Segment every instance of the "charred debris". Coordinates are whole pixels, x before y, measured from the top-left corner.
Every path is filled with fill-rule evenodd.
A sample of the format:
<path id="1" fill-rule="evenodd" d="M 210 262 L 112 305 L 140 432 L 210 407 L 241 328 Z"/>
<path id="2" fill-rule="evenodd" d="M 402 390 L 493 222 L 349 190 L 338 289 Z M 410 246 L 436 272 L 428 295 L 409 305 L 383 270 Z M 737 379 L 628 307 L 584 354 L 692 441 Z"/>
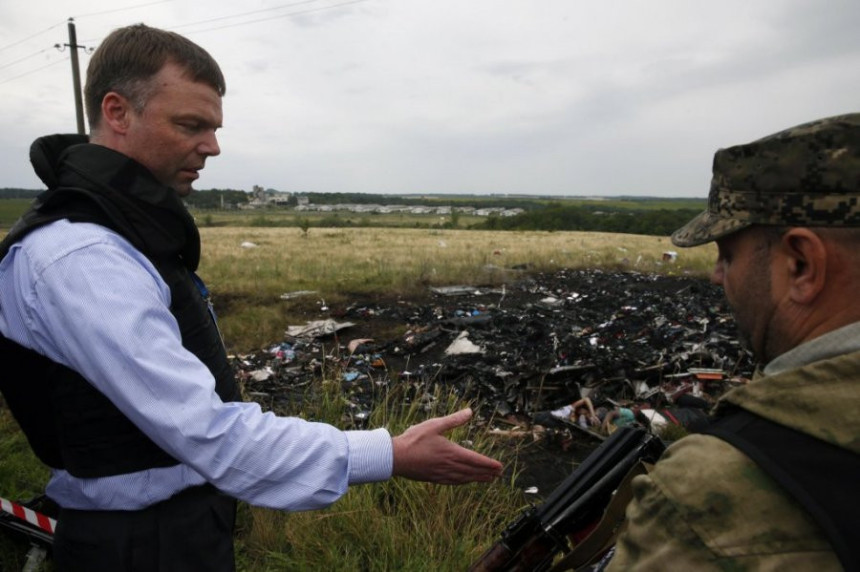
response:
<path id="1" fill-rule="evenodd" d="M 565 270 L 525 276 L 503 287 L 486 288 L 459 286 L 432 288 L 422 300 L 396 300 L 389 303 L 357 301 L 344 308 L 330 308 L 320 303 L 318 320 L 288 327 L 283 341 L 252 355 L 234 356 L 235 367 L 248 395 L 266 407 L 289 414 L 299 410 L 315 378 L 338 379 L 349 411 L 342 428 L 363 428 L 375 400 L 396 388 L 406 400 L 432 401 L 440 388 L 450 388 L 474 405 L 478 417 L 500 431 L 529 427 L 534 412 L 555 409 L 586 395 L 596 405 L 662 407 L 681 391 L 714 399 L 733 385 L 746 382 L 755 365 L 736 340 L 734 323 L 720 289 L 702 278 L 593 270 Z"/>

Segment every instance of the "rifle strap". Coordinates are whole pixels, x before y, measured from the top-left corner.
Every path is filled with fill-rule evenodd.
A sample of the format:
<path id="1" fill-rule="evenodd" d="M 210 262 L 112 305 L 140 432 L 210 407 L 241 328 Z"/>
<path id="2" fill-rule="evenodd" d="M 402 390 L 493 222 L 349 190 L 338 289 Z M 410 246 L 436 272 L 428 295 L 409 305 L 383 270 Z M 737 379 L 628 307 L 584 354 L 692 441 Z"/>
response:
<path id="1" fill-rule="evenodd" d="M 613 495 L 601 519 L 592 532 L 551 568 L 549 572 L 559 572 L 578 569 L 595 563 L 614 543 L 625 521 L 625 511 L 633 495 L 631 482 L 634 477 L 645 474 L 650 471 L 652 465 L 639 460 L 628 472 L 622 480 Z"/>

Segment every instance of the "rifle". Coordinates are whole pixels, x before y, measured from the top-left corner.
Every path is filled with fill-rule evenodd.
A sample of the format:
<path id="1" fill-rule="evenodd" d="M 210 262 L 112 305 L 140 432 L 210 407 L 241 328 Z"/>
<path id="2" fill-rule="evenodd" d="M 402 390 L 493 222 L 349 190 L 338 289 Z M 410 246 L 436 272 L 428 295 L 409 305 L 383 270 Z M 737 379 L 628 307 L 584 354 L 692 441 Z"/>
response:
<path id="1" fill-rule="evenodd" d="M 640 427 L 621 427 L 587 457 L 540 505 L 528 508 L 502 532 L 501 538 L 470 567 L 470 572 L 508 572 L 549 570 L 555 558 L 562 553 L 569 554 L 573 548 L 568 538 L 575 535 L 583 544 L 601 519 L 614 493 L 628 474 L 641 463 L 654 463 L 666 447 L 658 437 Z M 594 547 L 604 552 L 609 548 L 598 542 Z"/>

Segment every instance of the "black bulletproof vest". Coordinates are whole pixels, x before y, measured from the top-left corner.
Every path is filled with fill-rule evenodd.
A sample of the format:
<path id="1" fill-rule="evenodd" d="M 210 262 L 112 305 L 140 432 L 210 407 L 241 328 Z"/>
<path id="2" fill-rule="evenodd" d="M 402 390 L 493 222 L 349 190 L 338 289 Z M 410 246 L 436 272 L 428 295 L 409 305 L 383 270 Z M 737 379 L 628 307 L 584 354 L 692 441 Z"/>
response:
<path id="1" fill-rule="evenodd" d="M 104 477 L 177 464 L 176 460 L 150 440 L 102 394 L 76 372 L 16 343 L 0 335 L 0 359 L 7 364 L 16 364 L 19 376 L 4 376 L 0 383 L 0 389 L 35 453 L 47 466 L 64 469 L 79 478 Z M 212 313 L 197 284 L 188 261 L 175 252 L 147 248 L 147 233 L 164 233 L 164 228 L 149 229 L 146 220 L 159 221 L 157 210 L 148 205 L 125 204 L 116 209 L 110 193 L 93 193 L 85 189 L 68 187 L 47 191 L 0 244 L 0 260 L 6 255 L 10 247 L 36 228 L 63 218 L 76 222 L 93 222 L 114 230 L 126 238 L 152 262 L 171 291 L 171 311 L 179 325 L 183 346 L 206 365 L 216 380 L 216 392 L 223 401 L 239 401 L 240 394 Z M 117 370 L 115 384 L 125 383 L 121 372 Z M 127 214 L 138 207 L 142 207 L 142 213 Z"/>

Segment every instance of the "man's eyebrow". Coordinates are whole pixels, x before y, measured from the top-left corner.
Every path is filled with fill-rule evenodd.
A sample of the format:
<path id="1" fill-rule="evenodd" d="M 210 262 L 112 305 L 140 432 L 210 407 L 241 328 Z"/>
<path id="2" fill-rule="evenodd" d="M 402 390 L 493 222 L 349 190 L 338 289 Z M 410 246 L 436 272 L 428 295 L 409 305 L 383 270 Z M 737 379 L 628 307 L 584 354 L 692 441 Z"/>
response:
<path id="1" fill-rule="evenodd" d="M 214 121 L 201 114 L 191 112 L 178 114 L 174 118 L 175 121 L 191 121 L 217 129 L 223 127 L 223 121 Z"/>

